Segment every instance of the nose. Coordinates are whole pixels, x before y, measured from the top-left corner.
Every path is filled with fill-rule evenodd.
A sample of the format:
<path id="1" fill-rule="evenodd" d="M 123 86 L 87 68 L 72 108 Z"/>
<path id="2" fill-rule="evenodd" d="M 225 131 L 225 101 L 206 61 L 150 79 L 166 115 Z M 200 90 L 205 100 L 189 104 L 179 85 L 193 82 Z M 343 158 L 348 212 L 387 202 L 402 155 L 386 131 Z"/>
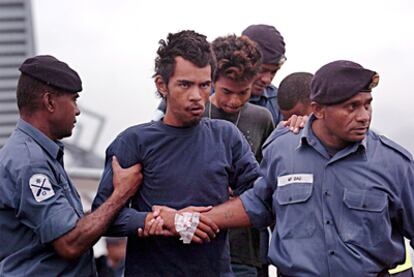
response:
<path id="1" fill-rule="evenodd" d="M 189 100 L 192 101 L 197 102 L 201 100 L 202 100 L 202 93 L 201 89 L 195 86 L 194 87 L 189 93 Z"/>
<path id="2" fill-rule="evenodd" d="M 366 123 L 370 121 L 372 111 L 371 108 L 368 108 L 362 107 L 357 115 L 357 121 L 358 121 Z"/>
<path id="3" fill-rule="evenodd" d="M 266 84 L 267 85 L 269 85 L 272 81 L 272 74 L 269 72 L 264 72 L 263 74 L 262 72 L 261 78 L 260 78 L 262 82 Z"/>
<path id="4" fill-rule="evenodd" d="M 79 107 L 76 106 L 75 111 L 75 116 L 79 116 L 81 112 L 80 111 Z"/>
<path id="5" fill-rule="evenodd" d="M 229 103 L 229 106 L 233 107 L 237 107 L 241 106 L 241 100 L 236 95 L 232 95 L 229 100 L 228 105 Z"/>

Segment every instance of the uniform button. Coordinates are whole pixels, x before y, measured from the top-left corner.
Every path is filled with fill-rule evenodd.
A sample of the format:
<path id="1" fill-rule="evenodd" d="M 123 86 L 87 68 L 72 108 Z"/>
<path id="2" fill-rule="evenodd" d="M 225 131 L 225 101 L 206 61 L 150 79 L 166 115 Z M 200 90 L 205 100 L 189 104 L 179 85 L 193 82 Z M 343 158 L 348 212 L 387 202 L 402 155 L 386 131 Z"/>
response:
<path id="1" fill-rule="evenodd" d="M 363 203 L 362 208 L 367 208 L 367 206 L 368 205 L 364 204 Z"/>
<path id="2" fill-rule="evenodd" d="M 329 224 L 331 223 L 330 220 L 326 220 L 326 224 L 330 225 Z"/>
<path id="3" fill-rule="evenodd" d="M 325 196 L 329 196 L 329 192 L 327 191 L 325 191 L 324 194 Z"/>
<path id="4" fill-rule="evenodd" d="M 334 255 L 335 253 L 332 249 L 329 253 L 330 255 Z"/>

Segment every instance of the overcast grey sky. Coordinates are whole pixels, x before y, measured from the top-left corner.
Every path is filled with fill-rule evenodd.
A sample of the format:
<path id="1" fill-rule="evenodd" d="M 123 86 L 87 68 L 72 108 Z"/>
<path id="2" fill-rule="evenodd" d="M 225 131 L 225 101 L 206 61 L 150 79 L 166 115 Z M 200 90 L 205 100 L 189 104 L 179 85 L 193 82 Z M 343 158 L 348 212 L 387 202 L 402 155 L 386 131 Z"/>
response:
<path id="1" fill-rule="evenodd" d="M 350 59 L 378 72 L 380 76 L 380 84 L 374 91 L 374 116 L 372 127 L 403 145 L 414 153 L 414 113 L 412 108 L 414 81 L 414 1 L 410 0 L 371 0 L 325 1 L 319 0 L 305 1 L 278 1 L 274 0 L 234 1 L 213 0 L 209 1 L 180 0 L 174 1 L 102 0 L 32 0 L 37 54 L 51 54 L 65 61 L 79 72 L 84 84 L 84 90 L 81 94 L 80 104 L 84 107 L 102 114 L 106 117 L 106 125 L 96 151 L 102 155 L 106 147 L 117 134 L 128 126 L 149 121 L 158 103 L 152 78 L 155 53 L 160 39 L 165 38 L 168 33 L 190 28 L 206 35 L 210 41 L 219 36 L 234 33 L 239 35 L 247 25 L 261 23 L 273 25 L 285 36 L 287 61 L 273 82 L 277 85 L 283 77 L 295 71 L 307 71 L 314 72 L 325 63 L 340 59 Z"/>

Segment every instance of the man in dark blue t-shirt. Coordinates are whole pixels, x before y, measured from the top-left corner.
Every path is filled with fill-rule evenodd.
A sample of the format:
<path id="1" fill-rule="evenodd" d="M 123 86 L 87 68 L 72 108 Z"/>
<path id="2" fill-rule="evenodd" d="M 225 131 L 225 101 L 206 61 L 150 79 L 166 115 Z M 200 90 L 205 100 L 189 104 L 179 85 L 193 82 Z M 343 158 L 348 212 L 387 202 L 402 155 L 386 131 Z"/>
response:
<path id="1" fill-rule="evenodd" d="M 225 121 L 203 118 L 205 107 L 209 97 L 215 64 L 215 58 L 210 46 L 205 37 L 192 31 L 184 31 L 168 35 L 167 41 L 161 40 L 155 64 L 155 82 L 157 90 L 166 101 L 167 107 L 163 121 L 152 122 L 131 127 L 120 134 L 107 149 L 105 170 L 93 206 L 95 210 L 112 192 L 112 171 L 110 165 L 110 157 L 116 154 L 123 166 L 139 162 L 143 164 L 143 183 L 141 189 L 131 200 L 130 206 L 124 208 L 110 227 L 108 234 L 116 236 L 129 236 L 127 250 L 125 270 L 125 276 L 233 276 L 230 266 L 227 232 L 220 232 L 215 239 L 205 244 L 184 244 L 176 237 L 138 237 L 138 229 L 147 229 L 152 224 L 162 226 L 162 220 L 156 219 L 151 210 L 153 205 L 164 205 L 177 209 L 182 209 L 190 205 L 197 206 L 208 206 L 223 203 L 229 199 L 229 186 L 237 196 L 250 187 L 259 174 L 258 165 L 248 143 L 238 129 L 232 124 Z M 201 223 L 193 239 L 197 242 L 215 237 L 215 224 L 200 215 Z"/>

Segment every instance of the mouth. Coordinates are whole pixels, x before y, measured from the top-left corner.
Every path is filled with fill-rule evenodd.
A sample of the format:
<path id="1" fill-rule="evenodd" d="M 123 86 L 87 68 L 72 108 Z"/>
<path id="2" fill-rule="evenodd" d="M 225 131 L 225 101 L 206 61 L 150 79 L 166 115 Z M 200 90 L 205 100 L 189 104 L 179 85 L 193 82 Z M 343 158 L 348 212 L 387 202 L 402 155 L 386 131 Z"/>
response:
<path id="1" fill-rule="evenodd" d="M 231 113 L 236 113 L 240 111 L 241 107 L 234 107 L 226 106 L 225 109 L 226 112 Z"/>
<path id="2" fill-rule="evenodd" d="M 192 106 L 188 108 L 188 111 L 194 116 L 198 116 L 203 114 L 204 112 L 204 106 L 200 105 L 195 105 L 197 106 Z"/>
<path id="3" fill-rule="evenodd" d="M 253 84 L 252 89 L 254 91 L 258 92 L 262 92 L 267 86 L 267 84 L 262 82 L 260 81 L 261 80 L 257 81 Z"/>
<path id="4" fill-rule="evenodd" d="M 367 127 L 362 127 L 354 128 L 353 131 L 357 133 L 363 134 L 367 133 L 369 127 L 365 126 Z"/>
<path id="5" fill-rule="evenodd" d="M 261 84 L 254 84 L 254 87 L 258 90 L 263 90 L 265 87 L 265 85 Z"/>

